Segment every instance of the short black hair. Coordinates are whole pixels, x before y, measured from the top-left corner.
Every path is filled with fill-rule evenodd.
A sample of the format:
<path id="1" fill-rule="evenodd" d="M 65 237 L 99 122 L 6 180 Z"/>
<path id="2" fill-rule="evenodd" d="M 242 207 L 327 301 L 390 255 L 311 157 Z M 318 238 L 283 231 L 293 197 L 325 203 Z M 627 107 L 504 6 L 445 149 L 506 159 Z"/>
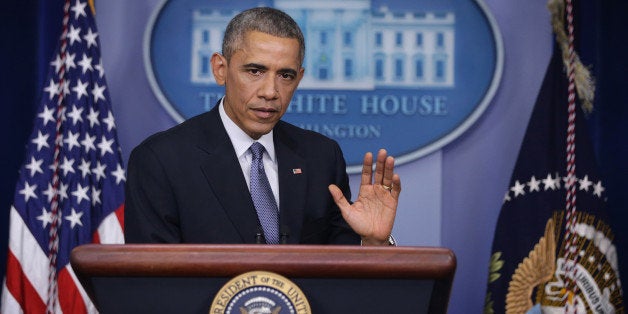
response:
<path id="1" fill-rule="evenodd" d="M 305 46 L 304 37 L 301 30 L 296 22 L 286 13 L 280 10 L 268 7 L 256 7 L 244 11 L 235 16 L 229 23 L 224 34 L 222 46 L 222 53 L 229 62 L 231 57 L 240 46 L 246 34 L 251 31 L 257 31 L 278 37 L 296 39 L 300 47 L 299 56 L 302 65 L 305 53 Z"/>

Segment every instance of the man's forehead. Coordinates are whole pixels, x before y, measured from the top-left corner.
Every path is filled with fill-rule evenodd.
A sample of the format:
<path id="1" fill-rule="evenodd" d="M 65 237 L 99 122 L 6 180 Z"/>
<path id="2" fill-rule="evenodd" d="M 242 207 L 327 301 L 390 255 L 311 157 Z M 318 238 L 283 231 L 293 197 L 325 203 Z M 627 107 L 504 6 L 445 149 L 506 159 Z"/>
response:
<path id="1" fill-rule="evenodd" d="M 299 45 L 297 40 L 293 38 L 278 37 L 273 35 L 256 31 L 249 31 L 245 35 L 240 44 L 236 46 L 234 53 L 241 60 L 243 64 L 247 64 L 268 67 L 272 64 L 282 63 L 282 67 L 286 67 L 295 70 L 300 69 Z"/>
<path id="2" fill-rule="evenodd" d="M 283 37 L 255 30 L 249 30 L 244 33 L 243 40 L 243 45 L 255 41 L 260 41 L 265 42 L 272 41 L 281 42 L 287 46 L 295 46 L 297 53 L 300 48 L 298 40 L 296 38 L 288 37 Z"/>

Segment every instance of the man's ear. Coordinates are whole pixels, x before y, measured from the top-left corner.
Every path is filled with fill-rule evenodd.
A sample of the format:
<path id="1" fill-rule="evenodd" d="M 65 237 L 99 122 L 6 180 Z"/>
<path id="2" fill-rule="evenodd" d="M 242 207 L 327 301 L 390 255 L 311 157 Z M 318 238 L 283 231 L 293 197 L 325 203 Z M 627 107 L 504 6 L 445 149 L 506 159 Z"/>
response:
<path id="1" fill-rule="evenodd" d="M 218 85 L 224 85 L 226 81 L 227 69 L 227 62 L 225 57 L 219 53 L 214 53 L 211 58 L 211 62 L 212 70 L 214 77 Z"/>

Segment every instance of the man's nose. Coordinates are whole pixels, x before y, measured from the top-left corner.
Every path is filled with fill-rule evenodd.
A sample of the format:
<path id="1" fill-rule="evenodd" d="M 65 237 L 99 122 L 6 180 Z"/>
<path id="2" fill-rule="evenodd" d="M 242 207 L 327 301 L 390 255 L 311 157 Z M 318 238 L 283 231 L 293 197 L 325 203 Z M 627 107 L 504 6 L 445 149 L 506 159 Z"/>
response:
<path id="1" fill-rule="evenodd" d="M 277 80 L 276 76 L 272 75 L 268 75 L 263 79 L 263 83 L 260 89 L 259 94 L 260 92 L 260 97 L 262 97 L 266 99 L 276 99 L 279 95 L 278 86 L 276 80 Z"/>

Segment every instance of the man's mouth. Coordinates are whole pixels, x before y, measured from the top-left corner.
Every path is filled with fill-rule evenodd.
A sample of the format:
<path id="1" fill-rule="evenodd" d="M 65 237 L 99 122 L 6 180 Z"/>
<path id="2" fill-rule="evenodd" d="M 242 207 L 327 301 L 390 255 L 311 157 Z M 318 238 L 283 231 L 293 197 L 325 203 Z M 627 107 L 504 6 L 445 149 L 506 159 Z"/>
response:
<path id="1" fill-rule="evenodd" d="M 266 119 L 270 118 L 274 116 L 279 112 L 277 109 L 271 108 L 253 108 L 252 110 L 257 117 L 262 119 Z"/>

